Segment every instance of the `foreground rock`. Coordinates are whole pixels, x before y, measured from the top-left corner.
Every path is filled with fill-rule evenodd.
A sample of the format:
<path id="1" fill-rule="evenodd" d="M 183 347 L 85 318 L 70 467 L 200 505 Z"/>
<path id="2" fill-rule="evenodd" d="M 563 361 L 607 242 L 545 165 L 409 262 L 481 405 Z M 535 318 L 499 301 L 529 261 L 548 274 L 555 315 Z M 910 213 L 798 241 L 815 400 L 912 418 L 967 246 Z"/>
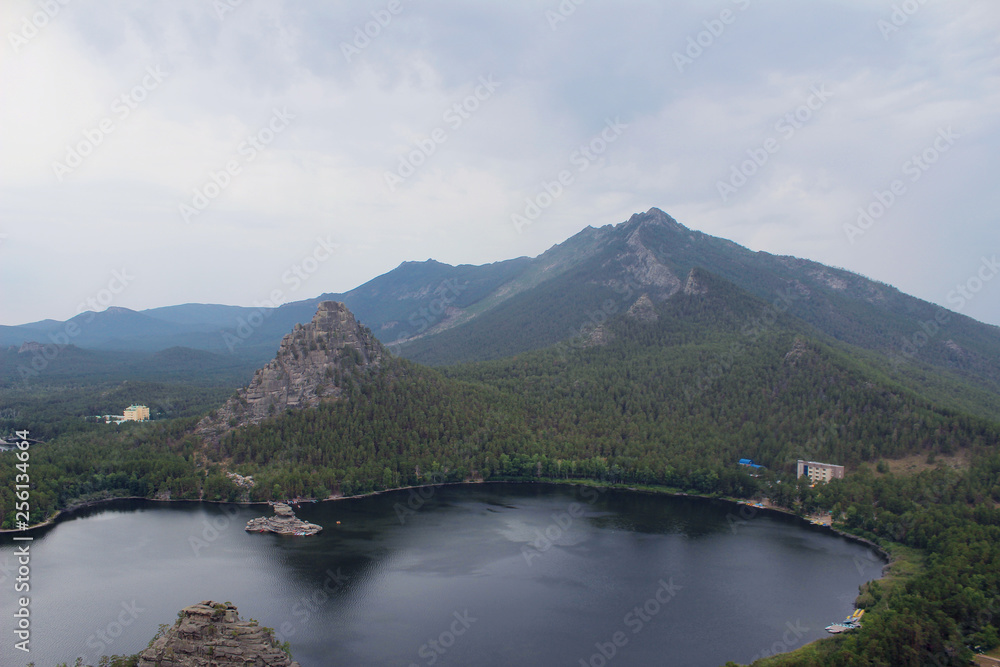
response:
<path id="1" fill-rule="evenodd" d="M 302 536 L 313 535 L 321 531 L 322 527 L 316 524 L 305 522 L 297 518 L 289 505 L 285 503 L 275 503 L 273 507 L 275 515 L 271 517 L 261 517 L 250 520 L 247 524 L 245 530 L 252 532 L 272 532 L 277 534 Z"/>
<path id="2" fill-rule="evenodd" d="M 247 667 L 252 665 L 262 667 L 301 667 L 277 645 L 272 629 L 259 626 L 256 621 L 241 621 L 236 607 L 230 603 L 203 601 L 181 610 L 179 620 L 139 655 L 138 667 Z"/>

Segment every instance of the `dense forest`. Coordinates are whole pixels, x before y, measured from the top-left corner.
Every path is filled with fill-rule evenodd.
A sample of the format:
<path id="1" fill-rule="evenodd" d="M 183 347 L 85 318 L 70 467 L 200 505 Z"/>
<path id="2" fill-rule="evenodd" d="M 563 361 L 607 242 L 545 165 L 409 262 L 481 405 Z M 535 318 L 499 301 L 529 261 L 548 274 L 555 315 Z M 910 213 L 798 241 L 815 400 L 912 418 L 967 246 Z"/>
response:
<path id="1" fill-rule="evenodd" d="M 43 392 L 5 389 L 0 435 L 25 428 L 43 442 L 31 447 L 32 521 L 42 521 L 64 507 L 104 497 L 133 496 L 238 501 L 359 494 L 407 485 L 474 480 L 572 480 L 732 498 L 764 498 L 798 513 L 831 511 L 839 528 L 880 544 L 896 558 L 888 577 L 865 586 L 857 603 L 869 611 L 862 630 L 761 662 L 765 665 L 967 665 L 972 649 L 997 647 L 1000 622 L 1000 424 L 940 404 L 860 355 L 733 286 L 704 273 L 697 288 L 638 314 L 605 318 L 554 347 L 502 359 L 434 369 L 394 357 L 374 367 L 356 367 L 342 379 L 343 398 L 309 410 L 289 411 L 256 425 L 232 430 L 216 440 L 196 436 L 194 423 L 231 393 L 231 388 L 173 383 L 69 385 Z M 85 416 L 113 411 L 141 396 L 160 410 L 152 423 L 112 425 L 88 422 Z M 846 464 L 848 478 L 813 488 L 793 474 L 799 457 Z M 926 471 L 911 475 L 891 474 L 884 460 L 914 455 L 925 461 L 960 452 L 968 465 L 960 471 L 928 463 Z M 0 526 L 11 529 L 16 458 L 0 453 Z M 252 475 L 256 483 L 249 491 L 236 485 L 226 473 Z M 767 467 L 757 475 L 736 462 L 746 456 Z"/>

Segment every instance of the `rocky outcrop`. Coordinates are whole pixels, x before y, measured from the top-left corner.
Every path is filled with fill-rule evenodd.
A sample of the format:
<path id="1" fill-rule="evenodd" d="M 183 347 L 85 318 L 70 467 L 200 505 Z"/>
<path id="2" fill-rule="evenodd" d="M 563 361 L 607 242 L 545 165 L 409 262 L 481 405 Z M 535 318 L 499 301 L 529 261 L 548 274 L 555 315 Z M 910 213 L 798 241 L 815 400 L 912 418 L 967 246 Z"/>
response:
<path id="1" fill-rule="evenodd" d="M 228 602 L 203 601 L 181 610 L 177 622 L 139 654 L 138 667 L 300 667 L 279 647 L 271 629 L 259 626 L 255 620 L 245 621 L 240 619 L 237 608 Z"/>
<path id="2" fill-rule="evenodd" d="M 628 237 L 626 243 L 629 252 L 618 257 L 630 279 L 636 284 L 646 287 L 658 288 L 657 295 L 664 299 L 675 293 L 681 286 L 681 282 L 668 267 L 659 261 L 653 251 L 645 245 L 641 236 L 644 227 L 639 226 Z"/>
<path id="3" fill-rule="evenodd" d="M 624 287 L 630 290 L 639 288 L 654 301 L 664 301 L 681 289 L 682 285 L 681 281 L 667 265 L 660 261 L 656 253 L 649 247 L 648 243 L 658 244 L 657 238 L 664 228 L 671 229 L 686 229 L 660 210 L 655 208 L 644 214 L 635 214 L 620 228 L 625 234 L 625 240 L 620 252 L 614 255 L 613 259 L 605 262 L 603 266 L 622 273 L 611 281 L 611 286 L 619 289 Z"/>
<path id="4" fill-rule="evenodd" d="M 700 280 L 696 270 L 692 269 L 689 273 L 683 288 L 683 294 L 688 295 L 703 295 L 708 293 L 708 286 L 701 280 Z"/>
<path id="5" fill-rule="evenodd" d="M 606 345 L 614 339 L 614 335 L 604 324 L 600 324 L 593 329 L 581 342 L 580 347 L 585 348 L 600 346 Z"/>
<path id="6" fill-rule="evenodd" d="M 285 535 L 307 536 L 316 534 L 322 530 L 321 526 L 303 521 L 297 518 L 289 505 L 284 503 L 274 503 L 274 516 L 251 519 L 246 525 L 245 530 L 251 532 L 270 532 Z"/>
<path id="7" fill-rule="evenodd" d="M 630 308 L 627 312 L 627 316 L 635 320 L 643 322 L 654 322 L 658 320 L 658 316 L 653 303 L 648 294 L 642 294 Z"/>
<path id="8" fill-rule="evenodd" d="M 370 330 L 359 324 L 343 302 L 326 301 L 319 304 L 317 312 L 310 323 L 296 325 L 291 333 L 285 335 L 274 359 L 255 373 L 250 383 L 218 410 L 214 418 L 207 417 L 199 425 L 199 431 L 206 435 L 217 434 L 227 428 L 255 423 L 288 409 L 312 407 L 326 400 L 335 400 L 341 397 L 343 378 L 363 372 L 370 367 L 378 367 L 387 357 L 386 351 Z"/>
<path id="9" fill-rule="evenodd" d="M 784 357 L 784 362 L 789 364 L 795 366 L 800 359 L 810 351 L 804 339 L 796 337 L 791 348 Z"/>

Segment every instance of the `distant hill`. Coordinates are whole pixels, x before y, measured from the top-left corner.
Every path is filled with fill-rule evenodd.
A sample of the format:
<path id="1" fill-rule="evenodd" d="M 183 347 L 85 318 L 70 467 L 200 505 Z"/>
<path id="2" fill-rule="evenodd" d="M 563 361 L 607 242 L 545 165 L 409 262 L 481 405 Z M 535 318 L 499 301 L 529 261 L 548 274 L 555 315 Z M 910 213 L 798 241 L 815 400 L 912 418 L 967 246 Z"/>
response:
<path id="1" fill-rule="evenodd" d="M 392 352 L 432 366 L 495 359 L 542 348 L 580 336 L 581 332 L 632 308 L 640 298 L 659 305 L 678 292 L 691 269 L 702 268 L 768 303 L 773 311 L 787 312 L 811 327 L 816 336 L 844 344 L 892 377 L 918 386 L 947 404 L 987 415 L 1000 407 L 1000 328 L 981 323 L 856 274 L 803 259 L 751 251 L 732 242 L 689 229 L 656 207 L 616 225 L 590 227 L 534 258 L 519 258 L 481 266 L 444 264 L 436 261 L 408 262 L 346 293 L 330 293 L 268 309 L 207 304 L 185 304 L 137 312 L 122 308 L 82 314 L 65 323 L 47 320 L 14 327 L 0 327 L 0 345 L 20 345 L 27 341 L 73 345 L 86 349 L 151 353 L 176 346 L 221 354 L 257 367 L 273 357 L 283 336 L 296 324 L 310 321 L 320 301 L 342 301 Z"/>
<path id="2" fill-rule="evenodd" d="M 214 304 L 203 304 L 190 303 L 186 304 L 148 309 L 141 313 L 161 321 L 178 325 L 205 329 L 207 331 L 214 331 L 232 326 L 239 317 L 246 317 L 256 309 L 249 307 L 245 307 Z"/>
<path id="3" fill-rule="evenodd" d="M 179 347 L 153 352 L 90 350 L 71 345 L 63 347 L 28 343 L 18 347 L 11 346 L 0 351 L 0 389 L 9 388 L 41 389 L 46 387 L 73 384 L 91 384 L 122 379 L 172 381 L 202 384 L 238 386 L 246 382 L 260 363 L 258 359 Z"/>

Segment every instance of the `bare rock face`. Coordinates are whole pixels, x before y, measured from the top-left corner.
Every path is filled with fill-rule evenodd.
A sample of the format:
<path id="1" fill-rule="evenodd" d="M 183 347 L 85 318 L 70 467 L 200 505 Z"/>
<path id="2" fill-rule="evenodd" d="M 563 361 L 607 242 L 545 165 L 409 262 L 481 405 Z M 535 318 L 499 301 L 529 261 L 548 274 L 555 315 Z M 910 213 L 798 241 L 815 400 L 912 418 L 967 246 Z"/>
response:
<path id="1" fill-rule="evenodd" d="M 658 288 L 658 295 L 665 299 L 674 294 L 681 286 L 680 281 L 667 266 L 658 261 L 654 253 L 643 242 L 641 238 L 642 227 L 638 227 L 628 236 L 627 243 L 630 252 L 621 257 L 622 264 L 633 281 L 639 285 L 647 287 Z"/>
<path id="2" fill-rule="evenodd" d="M 632 288 L 639 287 L 654 301 L 665 301 L 682 288 L 681 280 L 664 264 L 658 260 L 656 254 L 646 244 L 646 238 L 658 228 L 664 226 L 685 229 L 659 209 L 652 209 L 647 213 L 634 215 L 624 224 L 627 232 L 624 250 L 613 259 L 623 270 L 625 284 Z"/>
<path id="3" fill-rule="evenodd" d="M 683 293 L 686 295 L 705 295 L 708 291 L 708 287 L 700 280 L 698 278 L 694 269 L 692 269 L 689 273 L 683 288 Z"/>
<path id="4" fill-rule="evenodd" d="M 614 339 L 614 335 L 603 323 L 594 328 L 592 332 L 582 341 L 579 347 L 586 348 L 606 345 Z"/>
<path id="5" fill-rule="evenodd" d="M 140 654 L 138 667 L 244 667 L 252 665 L 260 667 L 300 667 L 289 655 L 279 648 L 271 629 L 259 626 L 256 621 L 244 621 L 240 619 L 237 608 L 230 603 L 203 601 L 182 610 L 177 622 Z"/>
<path id="6" fill-rule="evenodd" d="M 630 308 L 627 312 L 627 316 L 635 320 L 643 322 L 654 322 L 658 320 L 658 315 L 655 310 L 654 304 L 647 294 L 642 294 Z"/>
<path id="7" fill-rule="evenodd" d="M 810 351 L 806 343 L 803 339 L 796 337 L 790 350 L 786 354 L 784 358 L 784 362 L 789 364 L 795 366 L 800 359 Z"/>
<path id="8" fill-rule="evenodd" d="M 249 532 L 272 532 L 277 534 L 303 536 L 314 535 L 322 530 L 321 526 L 303 521 L 297 518 L 289 505 L 285 503 L 275 503 L 273 507 L 274 516 L 251 519 L 244 529 Z"/>
<path id="9" fill-rule="evenodd" d="M 288 409 L 312 407 L 324 400 L 335 400 L 341 396 L 343 378 L 383 362 L 387 353 L 381 344 L 367 328 L 360 325 L 342 302 L 328 301 L 319 304 L 317 312 L 309 324 L 297 324 L 291 333 L 285 335 L 275 358 L 256 372 L 249 385 L 219 409 L 214 420 L 207 418 L 198 425 L 201 432 L 217 432 L 228 427 L 255 423 Z"/>

